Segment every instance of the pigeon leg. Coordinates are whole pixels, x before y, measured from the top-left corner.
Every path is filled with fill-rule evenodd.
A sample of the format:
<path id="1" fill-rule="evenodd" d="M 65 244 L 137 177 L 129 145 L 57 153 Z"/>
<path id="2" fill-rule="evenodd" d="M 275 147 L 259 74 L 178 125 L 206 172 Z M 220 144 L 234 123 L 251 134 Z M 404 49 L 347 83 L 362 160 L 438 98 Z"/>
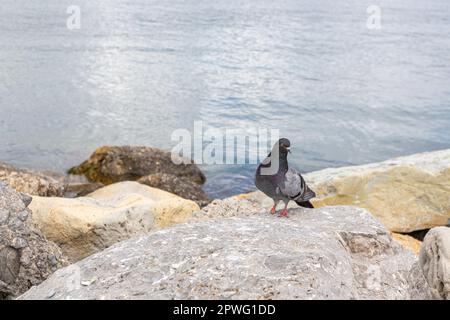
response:
<path id="1" fill-rule="evenodd" d="M 276 212 L 276 208 L 279 202 L 280 201 L 275 201 L 274 199 L 274 204 L 272 208 L 271 209 L 270 213 L 273 214 L 277 213 Z"/>
<path id="2" fill-rule="evenodd" d="M 289 202 L 285 203 L 285 207 L 284 208 L 280 214 L 280 217 L 288 217 L 288 212 L 287 205 L 288 207 L 288 203 Z"/>

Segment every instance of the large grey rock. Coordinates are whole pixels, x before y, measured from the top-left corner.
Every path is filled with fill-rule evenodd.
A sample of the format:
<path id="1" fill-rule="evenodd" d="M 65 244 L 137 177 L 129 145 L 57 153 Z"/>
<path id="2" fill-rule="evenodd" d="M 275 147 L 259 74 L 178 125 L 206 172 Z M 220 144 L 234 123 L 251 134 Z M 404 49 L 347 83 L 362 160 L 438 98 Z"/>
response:
<path id="1" fill-rule="evenodd" d="M 450 300 L 450 228 L 446 227 L 437 227 L 430 230 L 424 239 L 420 253 L 420 264 L 424 274 L 431 288 L 432 293 L 435 298 Z"/>
<path id="2" fill-rule="evenodd" d="M 289 219 L 256 213 L 243 217 L 209 219 L 177 225 L 118 243 L 103 251 L 56 272 L 48 280 L 24 294 L 20 299 L 282 299 L 404 299 L 428 297 L 428 289 L 421 272 L 417 272 L 417 258 L 392 240 L 385 228 L 363 209 L 352 207 L 325 207 L 320 209 L 308 210 L 302 208 L 291 210 Z"/>
<path id="3" fill-rule="evenodd" d="M 55 270 L 65 264 L 65 260 L 62 255 L 60 250 L 54 243 L 47 241 L 37 229 L 30 218 L 31 212 L 25 207 L 29 202 L 29 198 L 18 193 L 4 183 L 0 181 L 0 299 L 13 297 L 22 293 L 32 286 L 38 284 L 48 277 Z"/>

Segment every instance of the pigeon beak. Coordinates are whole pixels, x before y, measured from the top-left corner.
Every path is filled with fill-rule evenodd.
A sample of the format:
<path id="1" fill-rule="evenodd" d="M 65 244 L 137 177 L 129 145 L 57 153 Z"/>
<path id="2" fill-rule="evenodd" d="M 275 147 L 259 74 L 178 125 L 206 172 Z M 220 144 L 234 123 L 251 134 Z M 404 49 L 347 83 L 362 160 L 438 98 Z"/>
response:
<path id="1" fill-rule="evenodd" d="M 291 151 L 290 147 L 286 147 L 286 149 L 290 154 L 291 152 Z"/>

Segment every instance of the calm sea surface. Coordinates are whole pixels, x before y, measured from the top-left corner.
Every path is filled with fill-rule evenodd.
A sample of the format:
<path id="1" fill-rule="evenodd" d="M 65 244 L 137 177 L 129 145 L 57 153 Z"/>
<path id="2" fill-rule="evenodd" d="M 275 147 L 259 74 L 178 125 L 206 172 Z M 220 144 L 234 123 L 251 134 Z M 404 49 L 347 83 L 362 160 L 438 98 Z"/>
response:
<path id="1" fill-rule="evenodd" d="M 63 0 L 28 1 L 22 0 L 2 0 L 0 7 L 0 160 L 20 166 L 61 171 L 86 159 L 95 148 L 101 145 L 145 145 L 171 149 L 176 143 L 170 140 L 173 130 L 181 128 L 192 130 L 194 121 L 203 121 L 204 126 L 218 129 L 276 128 L 294 144 L 290 162 L 303 172 L 329 167 L 366 163 L 418 152 L 450 148 L 450 0 L 403 0 L 375 1 L 381 9 L 381 30 L 369 30 L 366 25 L 368 8 L 374 1 L 355 0 L 277 0 L 213 1 L 189 0 L 181 1 L 117 0 L 113 1 Z M 209 179 L 205 187 L 212 197 L 221 197 L 251 189 L 254 165 L 202 166 Z M 81 30 L 68 30 L 66 8 L 77 4 L 81 10 Z"/>

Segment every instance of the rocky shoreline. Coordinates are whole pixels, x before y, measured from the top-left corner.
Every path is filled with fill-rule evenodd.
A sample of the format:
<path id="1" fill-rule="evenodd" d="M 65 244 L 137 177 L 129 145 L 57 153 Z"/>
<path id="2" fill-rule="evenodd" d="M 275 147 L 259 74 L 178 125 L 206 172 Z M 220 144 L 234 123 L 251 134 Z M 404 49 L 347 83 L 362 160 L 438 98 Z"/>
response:
<path id="1" fill-rule="evenodd" d="M 69 175 L 18 169 L 0 162 L 0 298 L 43 299 L 344 299 L 450 299 L 450 228 L 446 227 L 450 218 L 450 150 L 424 153 L 367 165 L 327 169 L 306 174 L 305 178 L 318 195 L 313 202 L 316 209 L 293 208 L 290 220 L 268 215 L 272 202 L 258 191 L 219 200 L 210 200 L 201 189 L 206 177 L 194 163 L 187 161 L 182 165 L 173 165 L 169 153 L 152 147 L 100 147 L 83 163 L 69 170 Z M 406 234 L 431 229 L 422 242 Z"/>

